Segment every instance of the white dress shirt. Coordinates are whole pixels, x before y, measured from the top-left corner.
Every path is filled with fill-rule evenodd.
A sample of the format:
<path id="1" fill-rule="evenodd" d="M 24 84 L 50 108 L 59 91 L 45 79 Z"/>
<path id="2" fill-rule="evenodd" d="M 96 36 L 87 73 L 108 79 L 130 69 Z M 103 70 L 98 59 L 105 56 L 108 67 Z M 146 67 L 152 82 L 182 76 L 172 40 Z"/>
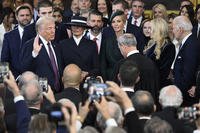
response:
<path id="1" fill-rule="evenodd" d="M 98 47 L 98 54 L 100 52 L 101 44 L 102 37 L 102 33 L 101 32 L 96 36 L 95 36 L 91 34 L 91 30 L 89 30 L 88 35 L 89 39 L 92 40 L 95 38 L 97 38 L 96 43 Z"/>

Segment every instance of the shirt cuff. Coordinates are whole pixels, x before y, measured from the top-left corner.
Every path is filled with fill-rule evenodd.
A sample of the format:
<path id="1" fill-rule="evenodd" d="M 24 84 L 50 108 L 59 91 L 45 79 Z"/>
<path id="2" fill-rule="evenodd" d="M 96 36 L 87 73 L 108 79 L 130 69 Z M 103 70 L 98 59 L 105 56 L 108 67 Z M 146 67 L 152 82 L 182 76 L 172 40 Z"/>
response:
<path id="1" fill-rule="evenodd" d="M 106 120 L 106 126 L 108 127 L 113 126 L 117 127 L 118 126 L 116 122 L 113 118 L 109 118 L 111 119 Z"/>
<path id="2" fill-rule="evenodd" d="M 81 129 L 82 125 L 82 123 L 78 120 L 76 120 L 76 130 L 77 132 Z"/>
<path id="3" fill-rule="evenodd" d="M 18 102 L 19 101 L 24 100 L 24 97 L 21 95 L 14 97 L 14 103 Z"/>
<path id="4" fill-rule="evenodd" d="M 129 108 L 124 111 L 124 115 L 128 114 L 130 112 L 135 111 L 135 108 L 133 107 L 131 107 Z"/>
<path id="5" fill-rule="evenodd" d="M 32 52 L 32 57 L 35 58 L 38 56 L 38 53 L 37 53 L 33 51 Z"/>

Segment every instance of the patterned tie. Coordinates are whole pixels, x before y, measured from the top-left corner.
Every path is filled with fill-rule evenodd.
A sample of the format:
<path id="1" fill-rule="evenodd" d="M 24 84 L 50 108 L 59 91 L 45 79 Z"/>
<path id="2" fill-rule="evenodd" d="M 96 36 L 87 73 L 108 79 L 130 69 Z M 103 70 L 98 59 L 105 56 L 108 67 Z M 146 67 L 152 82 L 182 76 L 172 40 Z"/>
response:
<path id="1" fill-rule="evenodd" d="M 54 73 L 55 79 L 54 88 L 57 92 L 58 91 L 60 90 L 59 75 L 58 68 L 57 67 L 55 58 L 52 50 L 50 46 L 52 44 L 50 43 L 46 44 L 48 45 L 49 55 L 49 56 L 51 63 Z"/>
<path id="2" fill-rule="evenodd" d="M 96 45 L 97 51 L 98 53 L 98 47 L 97 40 L 99 40 L 95 37 L 94 39 L 93 37 L 93 41 L 94 41 Z"/>
<path id="3" fill-rule="evenodd" d="M 135 19 L 134 24 L 135 25 L 137 26 L 137 19 Z"/>

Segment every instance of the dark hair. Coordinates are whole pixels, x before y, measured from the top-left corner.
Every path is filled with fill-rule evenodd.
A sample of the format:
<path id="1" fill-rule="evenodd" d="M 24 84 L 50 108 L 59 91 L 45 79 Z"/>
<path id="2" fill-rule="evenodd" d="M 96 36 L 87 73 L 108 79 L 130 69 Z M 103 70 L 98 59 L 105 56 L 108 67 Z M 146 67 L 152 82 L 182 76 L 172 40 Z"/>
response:
<path id="1" fill-rule="evenodd" d="M 124 86 L 134 86 L 139 75 L 139 73 L 140 73 L 138 68 L 137 65 L 130 60 L 125 61 L 120 67 L 119 72 L 119 73 L 121 84 Z"/>
<path id="2" fill-rule="evenodd" d="M 18 15 L 19 11 L 24 9 L 28 9 L 31 15 L 31 9 L 27 6 L 23 5 L 21 6 L 20 6 L 16 9 L 15 14 Z"/>
<path id="3" fill-rule="evenodd" d="M 40 11 L 38 10 L 42 7 L 52 7 L 53 9 L 53 5 L 52 2 L 51 2 L 48 0 L 43 0 L 39 2 L 38 1 L 38 5 L 37 10 Z"/>
<path id="4" fill-rule="evenodd" d="M 103 18 L 103 14 L 97 10 L 95 9 L 91 9 L 89 12 L 88 18 L 90 18 L 91 15 L 94 15 L 101 16 L 102 20 Z"/>
<path id="5" fill-rule="evenodd" d="M 34 7 L 33 0 L 24 0 L 24 4 L 27 3 L 32 6 L 32 9 Z"/>
<path id="6" fill-rule="evenodd" d="M 138 114 L 147 116 L 152 114 L 154 111 L 154 100 L 151 94 L 147 91 L 136 91 L 131 99 L 135 109 Z"/>
<path id="7" fill-rule="evenodd" d="M 108 16 L 109 18 L 112 13 L 112 5 L 110 0 L 105 0 L 107 9 Z M 100 0 L 97 0 L 97 4 L 96 8 L 98 11 L 98 1 Z"/>
<path id="8" fill-rule="evenodd" d="M 178 16 L 178 15 L 174 13 L 170 13 L 169 15 L 168 13 L 168 21 L 171 17 L 173 19 Z"/>
<path id="9" fill-rule="evenodd" d="M 192 2 L 189 0 L 181 0 L 180 5 L 181 7 L 181 3 L 184 2 L 189 2 L 192 7 L 194 6 Z"/>
<path id="10" fill-rule="evenodd" d="M 130 9 L 129 8 L 128 2 L 127 2 L 124 0 L 114 0 L 112 3 L 112 5 L 122 4 L 124 10 L 126 9 Z"/>
<path id="11" fill-rule="evenodd" d="M 8 7 L 4 8 L 2 10 L 2 15 L 0 23 L 2 23 L 6 15 L 7 16 L 11 16 L 9 15 L 14 14 L 14 12 L 12 8 Z"/>
<path id="12" fill-rule="evenodd" d="M 123 11 L 117 10 L 116 12 L 112 13 L 111 17 L 110 18 L 110 23 L 112 23 L 112 21 L 116 16 L 120 16 L 125 15 Z"/>
<path id="13" fill-rule="evenodd" d="M 55 7 L 53 11 L 54 12 L 59 12 L 63 18 L 63 12 L 60 8 L 56 7 Z"/>
<path id="14" fill-rule="evenodd" d="M 192 24 L 194 24 L 194 18 L 195 14 L 194 11 L 193 6 L 189 5 L 187 5 L 183 6 L 180 10 L 179 15 L 180 15 L 183 8 L 185 7 L 186 8 L 188 12 L 189 18 Z"/>

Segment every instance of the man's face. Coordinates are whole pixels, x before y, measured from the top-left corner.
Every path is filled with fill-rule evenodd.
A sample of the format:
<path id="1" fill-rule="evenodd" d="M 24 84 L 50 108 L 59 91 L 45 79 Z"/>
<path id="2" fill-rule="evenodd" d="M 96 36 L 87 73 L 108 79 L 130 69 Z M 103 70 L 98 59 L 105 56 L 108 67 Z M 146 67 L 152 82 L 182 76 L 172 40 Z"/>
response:
<path id="1" fill-rule="evenodd" d="M 27 9 L 21 9 L 18 13 L 17 17 L 16 15 L 17 22 L 18 20 L 19 25 L 23 27 L 29 24 L 30 23 L 32 18 L 31 15 L 30 11 Z"/>
<path id="2" fill-rule="evenodd" d="M 132 6 L 133 17 L 137 19 L 137 18 L 141 17 L 144 11 L 144 6 L 143 8 L 144 4 L 140 1 L 133 1 Z"/>
<path id="3" fill-rule="evenodd" d="M 71 26 L 71 30 L 73 35 L 77 37 L 79 37 L 83 35 L 84 29 L 83 27 L 77 26 Z"/>
<path id="4" fill-rule="evenodd" d="M 40 8 L 39 9 L 38 16 L 41 17 L 45 16 L 52 17 L 53 13 L 53 8 L 51 7 L 42 7 Z"/>
<path id="5" fill-rule="evenodd" d="M 79 4 L 78 0 L 73 0 L 71 4 L 71 9 L 73 12 L 74 13 L 78 13 L 79 9 L 79 5 L 78 2 Z"/>
<path id="6" fill-rule="evenodd" d="M 39 34 L 43 37 L 44 37 L 46 41 L 50 41 L 54 40 L 55 36 L 55 23 L 54 22 L 51 22 L 43 24 L 39 27 Z"/>
<path id="7" fill-rule="evenodd" d="M 79 8 L 80 10 L 85 9 L 90 9 L 91 5 L 91 1 L 89 0 L 79 0 Z"/>
<path id="8" fill-rule="evenodd" d="M 197 15 L 196 13 L 197 16 L 197 20 L 199 24 L 200 22 L 200 7 L 197 11 Z"/>
<path id="9" fill-rule="evenodd" d="M 90 29 L 92 30 L 92 32 L 96 33 L 94 34 L 99 34 L 100 33 L 103 26 L 103 24 L 102 17 L 97 15 L 91 14 L 88 21 L 88 25 L 94 28 Z"/>
<path id="10" fill-rule="evenodd" d="M 64 6 L 61 0 L 54 0 L 53 3 L 53 7 L 56 8 L 61 8 L 59 9 L 64 10 Z"/>
<path id="11" fill-rule="evenodd" d="M 173 20 L 172 26 L 172 30 L 175 38 L 179 41 L 181 38 L 181 29 L 176 26 L 176 22 L 174 21 Z"/>
<path id="12" fill-rule="evenodd" d="M 112 5 L 112 13 L 116 12 L 117 11 L 124 11 L 123 6 L 122 4 L 115 4 L 117 5 Z"/>

